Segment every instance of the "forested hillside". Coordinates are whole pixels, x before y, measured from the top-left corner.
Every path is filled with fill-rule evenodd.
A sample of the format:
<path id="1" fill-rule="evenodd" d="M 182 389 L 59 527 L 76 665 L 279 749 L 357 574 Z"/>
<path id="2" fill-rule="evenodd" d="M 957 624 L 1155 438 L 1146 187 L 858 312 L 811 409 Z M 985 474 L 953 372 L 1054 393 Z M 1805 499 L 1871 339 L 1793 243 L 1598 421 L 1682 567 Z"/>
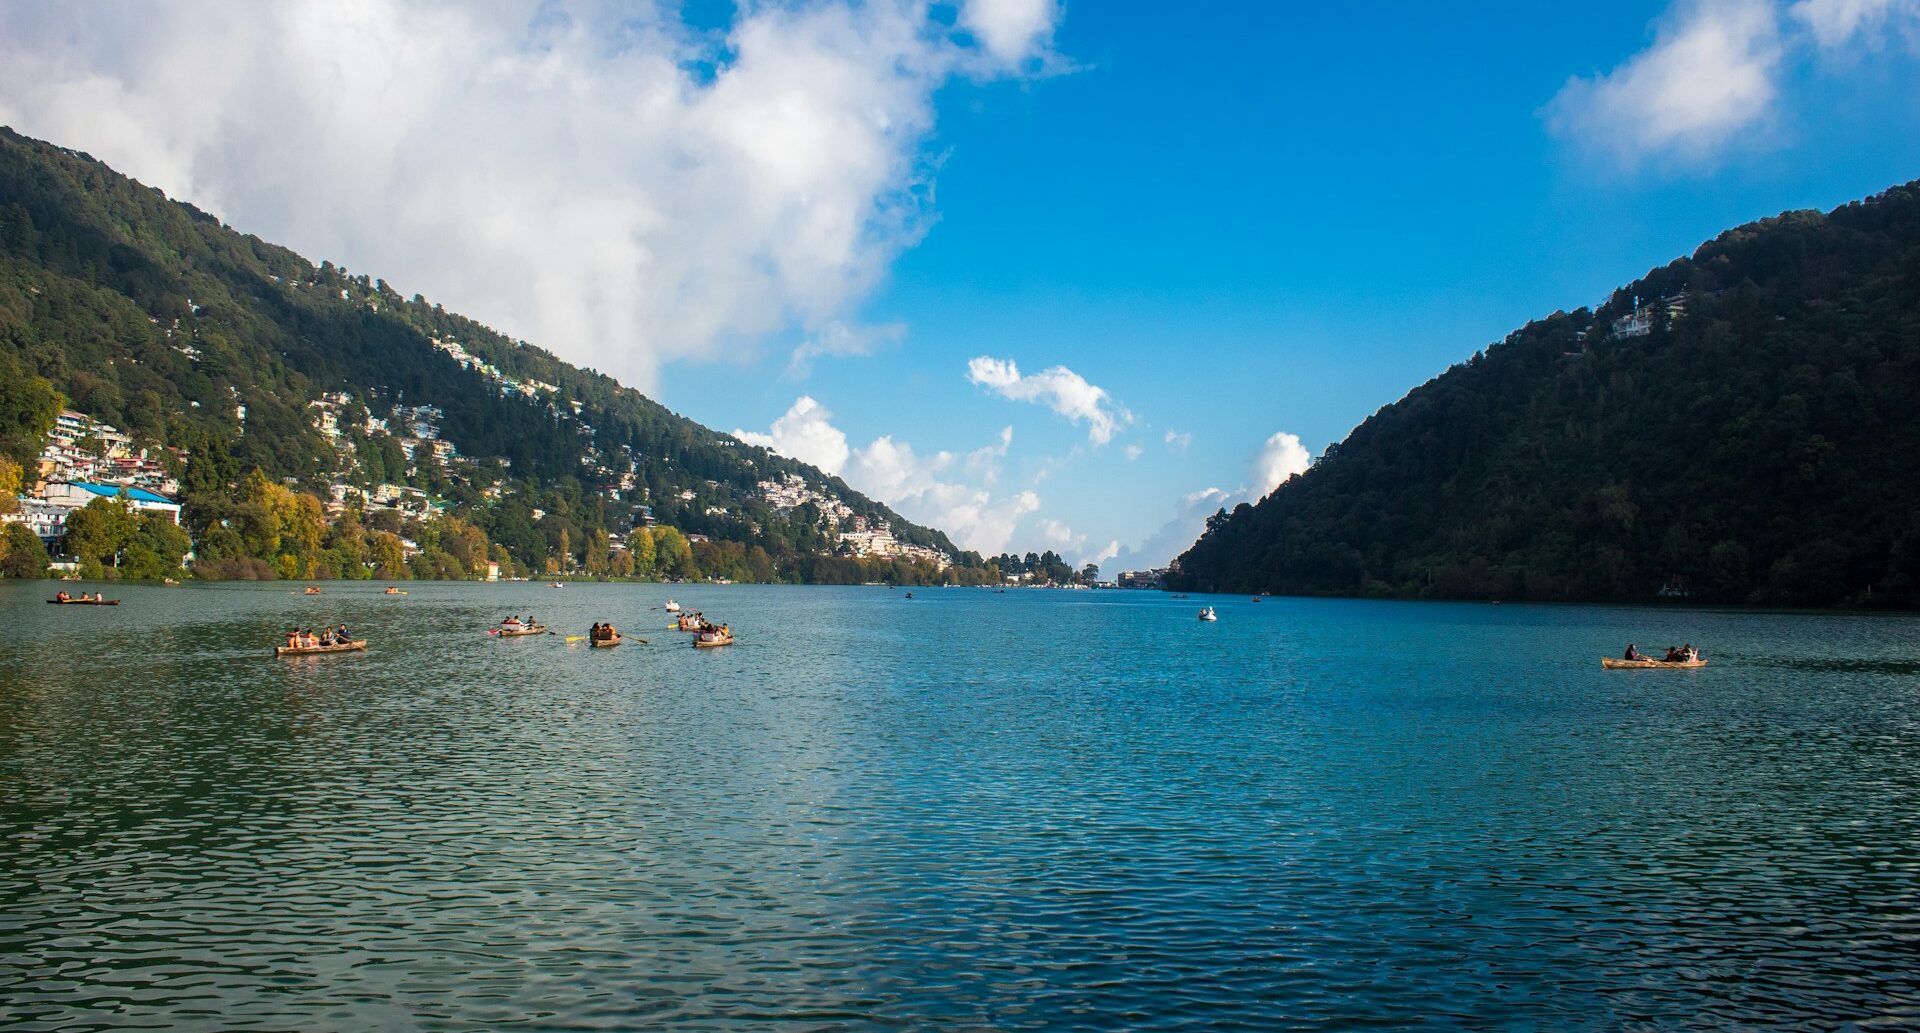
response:
<path id="1" fill-rule="evenodd" d="M 1640 602 L 1665 596 L 1717 603 L 1920 606 L 1920 183 L 1826 213 L 1792 212 L 1726 232 L 1697 251 L 1619 290 L 1597 310 L 1555 314 L 1521 329 L 1373 415 L 1313 466 L 1259 502 L 1216 515 L 1199 541 L 1177 561 L 1176 586 L 1223 591 Z"/>
<path id="2" fill-rule="evenodd" d="M 389 481 L 421 489 L 529 571 L 590 564 L 595 543 L 627 531 L 642 503 L 663 525 L 725 543 L 729 576 L 843 579 L 871 572 L 833 564 L 836 524 L 816 505 L 770 506 L 755 484 L 797 474 L 815 492 L 872 521 L 887 521 L 900 542 L 956 553 L 940 531 L 917 527 L 821 471 L 704 428 L 595 372 L 583 370 L 375 279 L 260 241 L 80 154 L 0 129 L 0 398 L 48 385 L 75 409 L 130 433 L 138 442 L 186 450 L 181 480 L 188 523 L 198 542 L 245 507 L 264 505 L 261 482 L 322 499 L 342 481 L 370 488 Z M 457 450 L 458 462 L 402 455 L 368 420 L 402 405 L 440 409 L 438 435 Z M 321 433 L 311 402 L 333 393 L 348 396 L 338 441 Z M 6 445 L 26 461 L 30 434 Z M 297 557 L 293 568 L 326 566 Z"/>

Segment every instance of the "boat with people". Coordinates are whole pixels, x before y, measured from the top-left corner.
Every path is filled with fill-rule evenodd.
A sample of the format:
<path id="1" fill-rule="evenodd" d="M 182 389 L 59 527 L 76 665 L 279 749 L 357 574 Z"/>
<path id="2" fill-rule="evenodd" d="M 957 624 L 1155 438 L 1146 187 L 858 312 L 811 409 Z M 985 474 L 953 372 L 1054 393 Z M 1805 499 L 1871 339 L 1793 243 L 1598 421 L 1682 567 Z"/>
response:
<path id="1" fill-rule="evenodd" d="M 623 642 L 623 638 L 610 623 L 595 622 L 588 635 L 589 643 L 593 648 L 610 648 L 619 646 Z"/>
<path id="2" fill-rule="evenodd" d="M 365 651 L 368 645 L 367 640 L 351 640 L 325 645 L 275 646 L 274 652 L 277 657 L 314 655 Z"/>
<path id="3" fill-rule="evenodd" d="M 404 596 L 408 594 L 408 591 L 401 590 L 394 586 L 388 586 L 382 594 L 392 596 Z"/>
<path id="4" fill-rule="evenodd" d="M 663 607 L 666 613 L 677 613 L 681 612 L 681 605 L 670 598 Z"/>
<path id="5" fill-rule="evenodd" d="M 317 596 L 323 594 L 323 590 L 317 586 L 309 586 L 304 589 L 303 594 L 307 596 Z"/>
<path id="6" fill-rule="evenodd" d="M 1198 620 L 1205 622 L 1212 622 L 1218 619 L 1214 608 L 1210 606 L 1201 608 L 1198 615 Z"/>
<path id="7" fill-rule="evenodd" d="M 63 591 L 57 593 L 55 597 L 47 600 L 48 604 L 66 605 L 118 606 L 120 599 L 107 599 L 101 594 L 90 595 L 83 592 L 79 597 L 73 597 Z"/>
<path id="8" fill-rule="evenodd" d="M 1604 669 L 1694 669 L 1706 667 L 1708 662 L 1704 659 L 1671 662 L 1651 659 L 1627 660 L 1603 656 L 1602 663 Z"/>
<path id="9" fill-rule="evenodd" d="M 547 634 L 549 629 L 546 625 L 534 623 L 517 623 L 513 625 L 504 624 L 489 633 L 501 638 L 512 637 L 520 637 Z"/>
<path id="10" fill-rule="evenodd" d="M 550 582 L 547 587 L 555 589 L 558 589 L 563 587 L 562 583 L 556 582 Z"/>
<path id="11" fill-rule="evenodd" d="M 1629 643 L 1621 658 L 1602 657 L 1603 669 L 1694 669 L 1706 666 L 1708 661 L 1690 643 L 1680 646 L 1669 646 L 1662 658 L 1657 659 L 1640 652 L 1635 644 Z"/>
<path id="12" fill-rule="evenodd" d="M 717 628 L 709 628 L 699 633 L 694 640 L 693 645 L 697 648 L 717 648 L 733 644 L 734 639 L 729 626 L 723 625 Z"/>

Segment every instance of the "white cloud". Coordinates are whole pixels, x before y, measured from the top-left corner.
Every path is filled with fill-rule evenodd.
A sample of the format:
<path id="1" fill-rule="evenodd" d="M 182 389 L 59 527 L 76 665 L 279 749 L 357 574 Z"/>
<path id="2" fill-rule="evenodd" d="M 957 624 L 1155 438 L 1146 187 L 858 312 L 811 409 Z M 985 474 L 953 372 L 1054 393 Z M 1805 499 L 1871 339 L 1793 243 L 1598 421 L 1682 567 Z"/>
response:
<path id="1" fill-rule="evenodd" d="M 1548 106 L 1549 125 L 1555 133 L 1615 158 L 1629 168 L 1655 155 L 1671 155 L 1690 162 L 1710 159 L 1735 135 L 1763 121 L 1778 93 L 1776 78 L 1782 54 L 1777 11 L 1771 0 L 1683 0 L 1662 20 L 1651 46 L 1603 76 L 1571 80 Z"/>
<path id="2" fill-rule="evenodd" d="M 801 396 L 771 427 L 770 433 L 763 434 L 736 429 L 732 435 L 743 442 L 762 447 L 815 466 L 829 474 L 838 475 L 844 468 L 850 452 L 845 434 L 832 425 L 830 411 L 809 396 Z"/>
<path id="3" fill-rule="evenodd" d="M 835 353 L 835 325 L 869 293 L 897 253 L 915 243 L 929 220 L 927 140 L 934 126 L 933 93 L 953 77 L 1004 74 L 1049 46 L 1058 8 L 1031 0 L 970 3 L 962 12 L 966 33 L 941 25 L 925 5 L 903 0 L 811 0 L 742 6 L 724 35 L 686 28 L 673 4 L 554 0 L 377 0 L 284 2 L 127 0 L 108 5 L 36 3 L 0 4 L 0 123 L 94 154 L 126 173 L 207 208 L 240 228 L 367 272 L 650 390 L 660 362 L 737 356 L 762 335 L 795 328 L 813 335 L 817 355 Z"/>
<path id="4" fill-rule="evenodd" d="M 831 423 L 832 413 L 811 397 L 801 396 L 766 434 L 736 429 L 733 437 L 815 465 L 828 473 L 840 475 L 852 487 L 888 505 L 915 522 L 944 531 L 962 548 L 993 555 L 1005 549 L 1025 517 L 1041 508 L 1040 496 L 1030 490 L 997 496 L 991 489 L 999 475 L 999 461 L 1007 455 L 1013 438 L 1012 427 L 1003 428 L 992 443 L 962 455 L 947 450 L 920 456 L 910 443 L 885 434 L 862 448 L 849 449 L 846 435 Z"/>
<path id="5" fill-rule="evenodd" d="M 1074 423 L 1087 423 L 1090 441 L 1103 445 L 1110 441 L 1117 430 L 1133 422 L 1132 414 L 1114 401 L 1105 390 L 1090 383 L 1067 367 L 1055 366 L 1035 374 L 1023 376 L 1014 361 L 978 356 L 968 362 L 969 382 L 989 389 L 1011 400 L 1033 402 L 1045 405 Z"/>
<path id="6" fill-rule="evenodd" d="M 1193 437 L 1192 432 L 1176 432 L 1172 430 L 1167 430 L 1163 439 L 1169 450 L 1179 453 L 1185 453 L 1191 445 Z"/>
<path id="7" fill-rule="evenodd" d="M 813 361 L 821 357 L 845 357 L 869 355 L 882 347 L 897 344 L 906 335 L 906 324 L 892 323 L 875 326 L 856 326 L 835 320 L 807 338 L 791 354 L 787 373 L 795 379 L 803 379 L 811 374 Z"/>
<path id="8" fill-rule="evenodd" d="M 1861 35 L 1875 36 L 1896 25 L 1912 40 L 1916 29 L 1920 27 L 1920 0 L 1800 0 L 1789 7 L 1790 14 L 1806 26 L 1822 48 L 1833 49 L 1845 46 Z"/>
<path id="9" fill-rule="evenodd" d="M 1266 439 L 1250 463 L 1251 487 L 1243 486 L 1230 490 L 1211 487 L 1184 495 L 1174 505 L 1174 517 L 1139 543 L 1117 551 L 1123 569 L 1144 569 L 1164 566 L 1194 543 L 1203 531 L 1208 517 L 1223 509 L 1230 511 L 1242 503 L 1257 503 L 1290 477 L 1304 472 L 1311 466 L 1311 456 L 1297 435 L 1278 431 Z"/>
<path id="10" fill-rule="evenodd" d="M 977 38 L 986 51 L 1005 65 L 1016 66 L 1038 57 L 1044 57 L 1060 13 L 1058 0 L 969 0 L 960 12 L 959 23 Z"/>
<path id="11" fill-rule="evenodd" d="M 1112 559 L 1119 559 L 1115 569 L 1147 569 L 1163 567 L 1193 544 L 1204 529 L 1206 519 L 1222 508 L 1230 510 L 1241 502 L 1248 501 L 1244 489 L 1229 492 L 1215 486 L 1185 495 L 1177 501 L 1173 518 L 1137 544 L 1117 550 Z"/>
<path id="12" fill-rule="evenodd" d="M 1260 497 L 1264 497 L 1291 477 L 1305 472 L 1311 466 L 1311 456 L 1297 435 L 1285 432 L 1277 432 L 1268 438 L 1255 458 L 1252 467 L 1253 482 Z"/>
<path id="13" fill-rule="evenodd" d="M 1144 449 L 1137 445 L 1128 445 L 1123 449 L 1123 453 L 1126 459 L 1131 462 L 1138 459 L 1143 453 Z"/>
<path id="14" fill-rule="evenodd" d="M 1097 565 L 1104 563 L 1119 554 L 1121 547 L 1117 540 L 1110 540 L 1104 546 L 1090 547 L 1088 537 L 1075 531 L 1068 525 L 1050 518 L 1044 518 L 1036 522 L 1035 529 L 1039 533 L 1045 548 L 1054 551 L 1076 567 L 1091 563 Z"/>

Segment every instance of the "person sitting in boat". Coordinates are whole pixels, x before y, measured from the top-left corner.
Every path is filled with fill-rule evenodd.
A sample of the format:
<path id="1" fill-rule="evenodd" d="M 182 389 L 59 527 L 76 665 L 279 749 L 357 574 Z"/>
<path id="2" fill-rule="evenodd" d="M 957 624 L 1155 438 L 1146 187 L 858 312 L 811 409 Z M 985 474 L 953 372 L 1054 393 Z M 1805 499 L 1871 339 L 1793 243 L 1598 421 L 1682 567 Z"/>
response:
<path id="1" fill-rule="evenodd" d="M 66 591 L 59 591 L 56 595 L 56 600 L 63 603 L 68 601 L 72 598 Z"/>
<path id="2" fill-rule="evenodd" d="M 1680 652 L 1680 657 L 1683 662 L 1696 662 L 1699 658 L 1699 654 L 1689 643 L 1682 646 Z"/>
<path id="3" fill-rule="evenodd" d="M 334 633 L 335 642 L 339 644 L 345 644 L 351 641 L 347 626 L 342 624 L 337 627 Z"/>
<path id="4" fill-rule="evenodd" d="M 502 628 L 509 630 L 518 630 L 522 625 L 520 619 L 516 616 L 510 616 L 501 621 Z"/>
<path id="5" fill-rule="evenodd" d="M 1663 662 L 1678 662 L 1684 659 L 1678 647 L 1669 646 L 1663 659 Z"/>
<path id="6" fill-rule="evenodd" d="M 1650 659 L 1644 655 L 1639 653 L 1635 645 L 1630 643 L 1625 650 L 1624 659 L 1629 662 L 1644 661 Z"/>

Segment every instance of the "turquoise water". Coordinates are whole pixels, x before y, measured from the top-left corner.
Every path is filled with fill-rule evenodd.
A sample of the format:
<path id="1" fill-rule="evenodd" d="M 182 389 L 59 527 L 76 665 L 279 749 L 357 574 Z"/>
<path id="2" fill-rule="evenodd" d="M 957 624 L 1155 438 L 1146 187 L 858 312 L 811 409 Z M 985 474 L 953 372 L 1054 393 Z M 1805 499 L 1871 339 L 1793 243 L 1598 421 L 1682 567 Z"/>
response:
<path id="1" fill-rule="evenodd" d="M 410 585 L 406 598 L 348 585 L 308 599 L 277 585 L 119 587 L 120 608 L 47 607 L 49 586 L 0 582 L 0 1024 L 12 1028 L 1208 1029 L 1793 1027 L 1920 1023 L 1920 617 L 1218 598 L 1176 601 L 1157 593 L 800 588 L 686 587 L 672 593 L 738 629 L 738 646 L 699 652 L 665 626 L 663 586 Z M 529 613 L 567 633 L 604 618 L 650 643 L 596 651 L 551 638 L 492 641 L 482 630 L 509 612 Z M 344 621 L 373 644 L 366 654 L 276 661 L 268 647 L 288 624 Z M 1713 665 L 1694 672 L 1603 672 L 1596 661 L 1629 642 L 1700 645 Z M 1213 626 L 1192 619 L 1205 601 L 1222 613 Z"/>

